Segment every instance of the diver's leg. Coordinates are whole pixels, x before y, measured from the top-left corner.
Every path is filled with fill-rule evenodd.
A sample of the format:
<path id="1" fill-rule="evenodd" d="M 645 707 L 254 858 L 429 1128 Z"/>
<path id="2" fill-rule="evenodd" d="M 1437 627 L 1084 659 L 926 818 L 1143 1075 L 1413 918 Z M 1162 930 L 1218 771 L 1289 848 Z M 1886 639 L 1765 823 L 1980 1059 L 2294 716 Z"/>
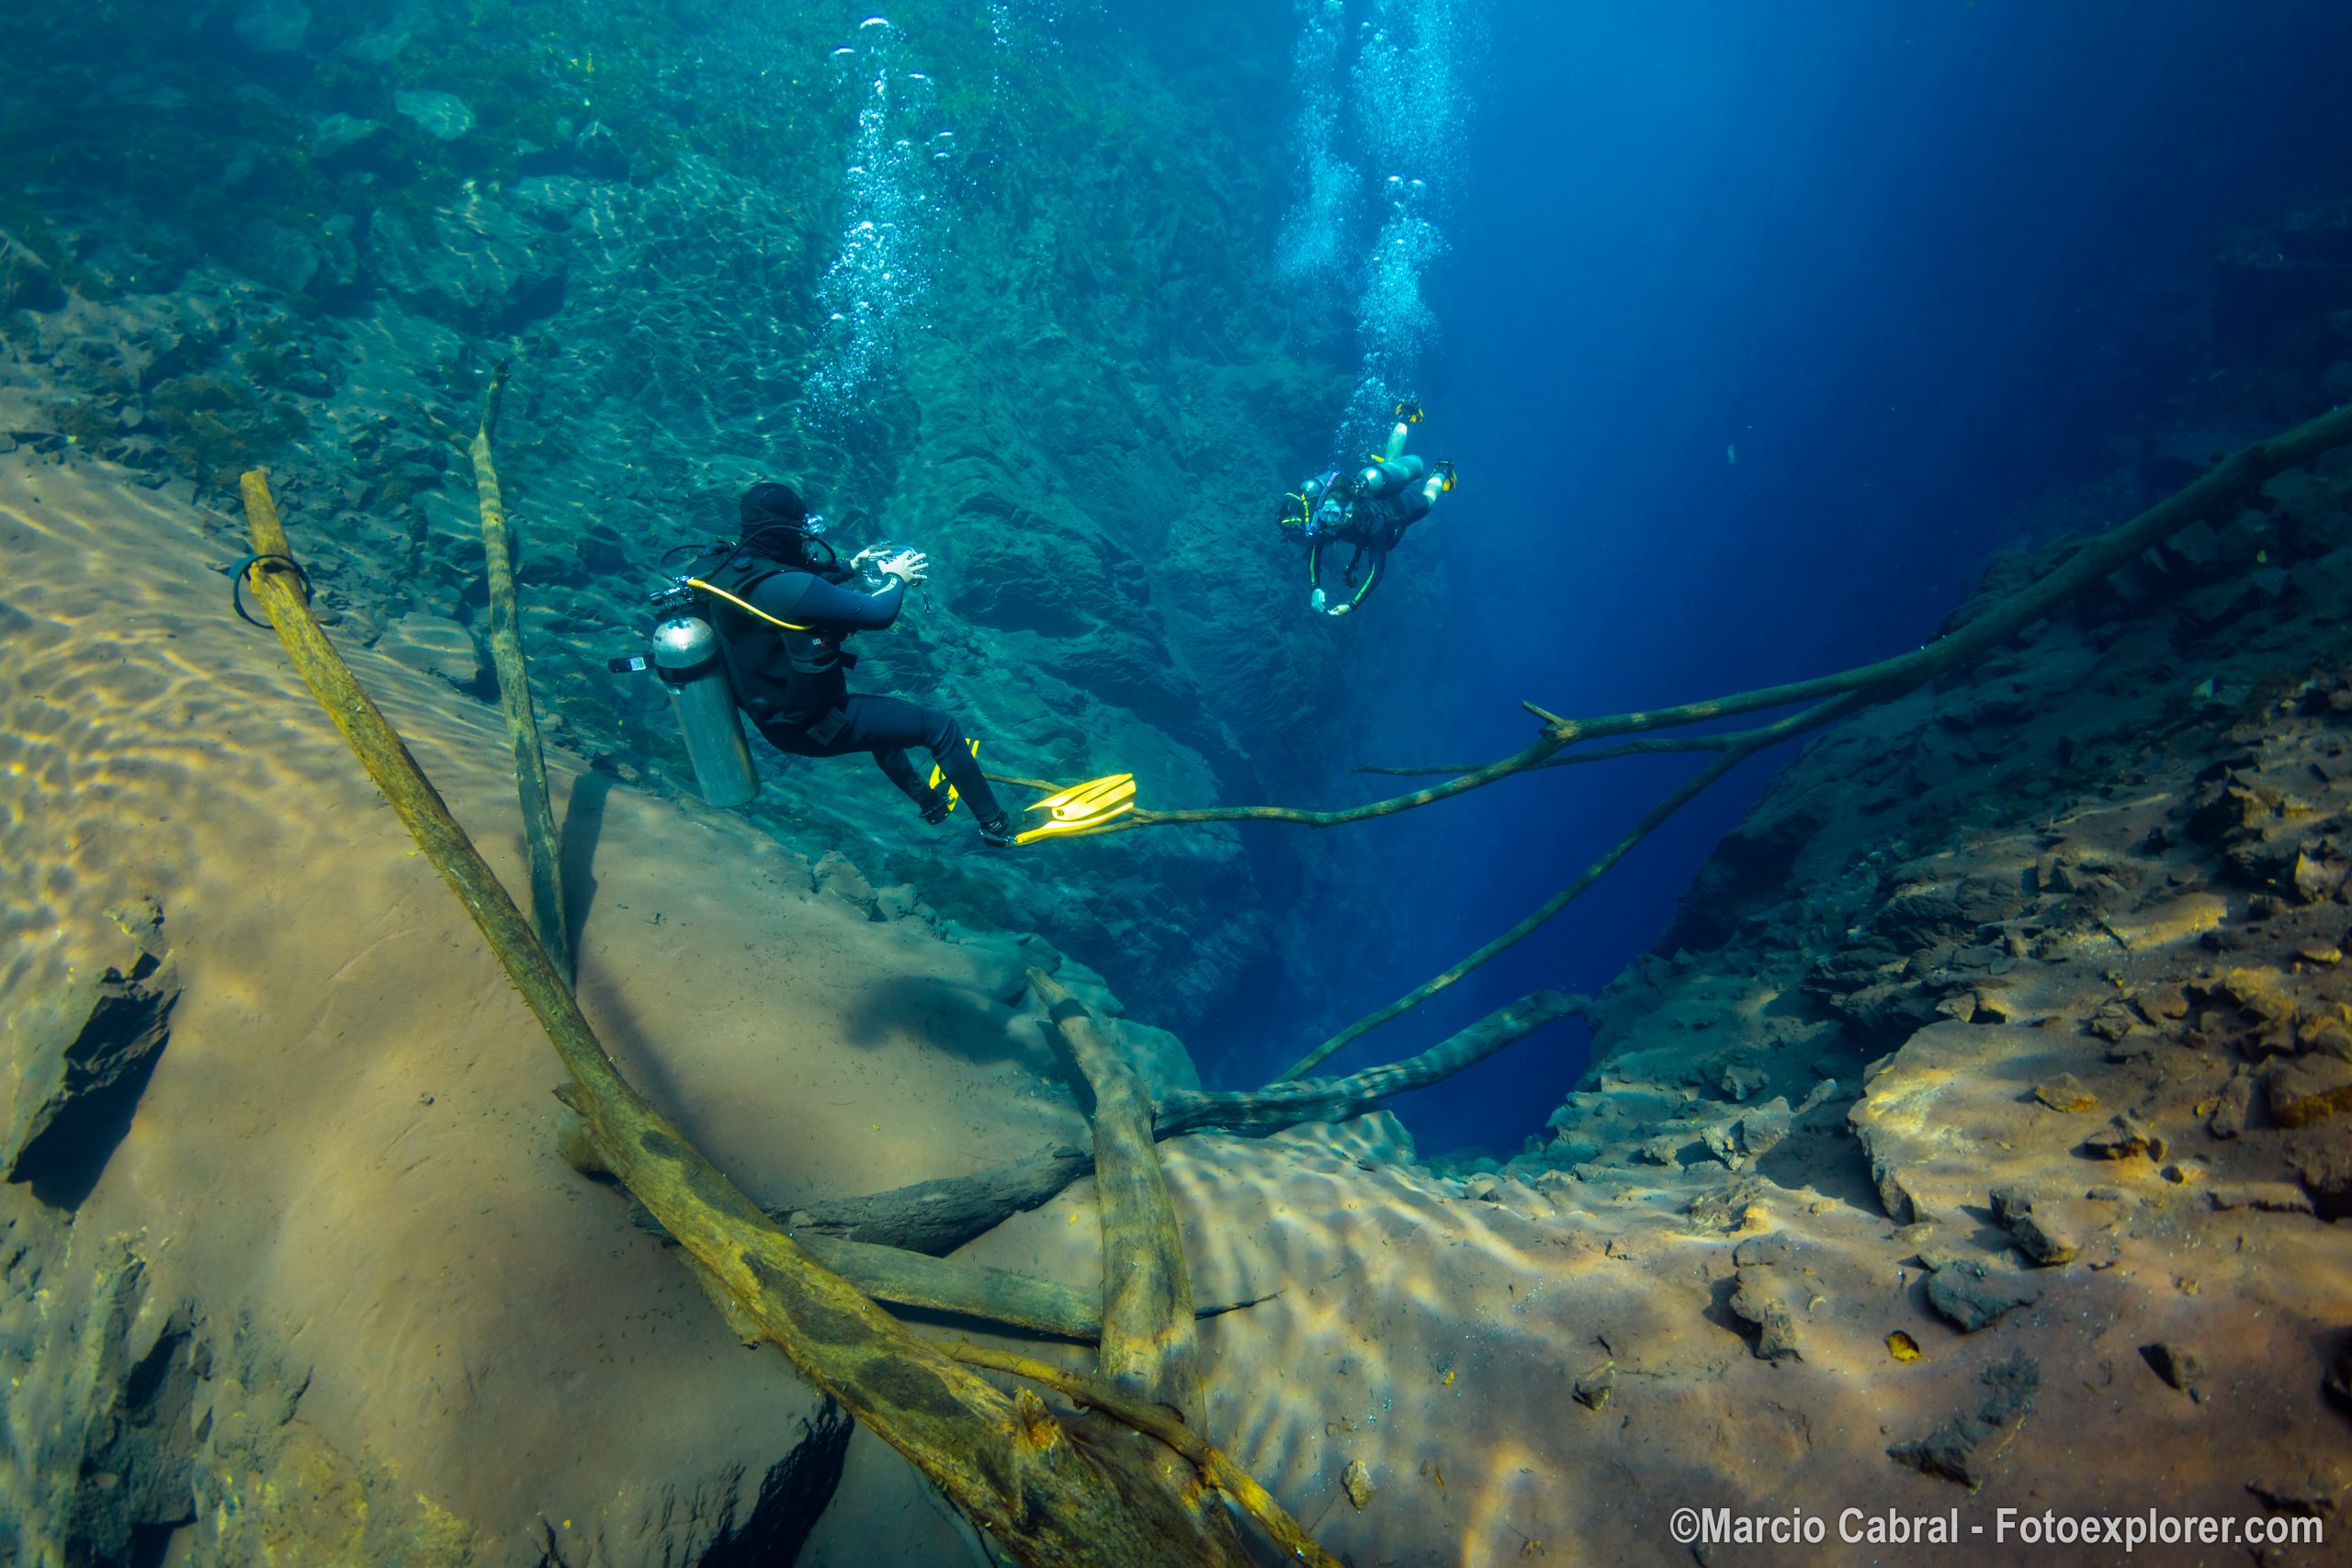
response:
<path id="1" fill-rule="evenodd" d="M 924 709 L 896 698 L 859 694 L 844 696 L 834 716 L 804 732 L 792 749 L 806 756 L 832 757 L 868 751 L 889 781 L 919 807 L 929 807 L 933 798 L 907 753 L 908 748 L 922 744 L 927 728 Z"/>
<path id="2" fill-rule="evenodd" d="M 1409 427 L 1406 423 L 1398 422 L 1389 434 L 1385 454 L 1385 461 L 1394 463 L 1404 454 L 1409 433 Z"/>
<path id="3" fill-rule="evenodd" d="M 1007 817 L 972 756 L 961 726 L 951 713 L 892 697 L 859 694 L 846 697 L 841 709 L 844 720 L 831 739 L 808 755 L 839 755 L 861 750 L 874 753 L 877 763 L 895 784 L 929 814 L 939 799 L 920 780 L 905 752 L 918 746 L 930 751 L 949 784 L 954 785 L 985 831 L 999 832 L 1006 826 Z"/>
<path id="4" fill-rule="evenodd" d="M 918 771 L 904 749 L 893 748 L 872 752 L 876 764 L 894 786 L 929 814 L 933 806 L 944 803 L 934 799 L 934 794 L 920 776 Z"/>
<path id="5" fill-rule="evenodd" d="M 958 720 L 947 710 L 918 707 L 926 726 L 922 742 L 946 778 L 974 812 L 975 819 L 990 832 L 1001 830 L 1009 821 L 990 785 L 979 767 Z"/>

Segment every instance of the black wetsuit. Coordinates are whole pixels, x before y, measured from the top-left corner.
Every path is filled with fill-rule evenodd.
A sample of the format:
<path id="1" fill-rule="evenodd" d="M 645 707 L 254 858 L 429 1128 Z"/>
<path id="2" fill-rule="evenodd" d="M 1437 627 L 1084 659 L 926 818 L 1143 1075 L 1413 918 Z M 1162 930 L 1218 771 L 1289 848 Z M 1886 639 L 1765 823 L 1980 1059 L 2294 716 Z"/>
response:
<path id="1" fill-rule="evenodd" d="M 885 629 L 898 618 L 906 585 L 899 579 L 875 595 L 852 592 L 816 574 L 752 557 L 716 572 L 707 581 L 751 606 L 750 612 L 723 598 L 715 599 L 716 628 L 722 638 L 738 702 L 765 739 L 785 752 L 820 758 L 868 751 L 892 784 L 930 815 L 944 809 L 944 800 L 918 774 L 906 751 L 918 746 L 927 750 L 981 824 L 996 825 L 1002 811 L 972 755 L 962 728 L 953 714 L 898 698 L 848 693 L 844 670 L 856 660 L 842 650 L 842 640 L 854 631 Z"/>
<path id="2" fill-rule="evenodd" d="M 1325 545 L 1335 540 L 1348 543 L 1354 547 L 1345 573 L 1349 585 L 1355 586 L 1357 570 L 1369 555 L 1370 571 L 1349 601 L 1351 606 L 1361 604 L 1380 581 L 1389 551 L 1399 542 L 1408 526 L 1430 513 L 1433 505 L 1418 482 L 1407 483 L 1385 494 L 1360 494 L 1348 502 L 1343 521 L 1336 527 L 1309 534 L 1309 586 L 1319 590 L 1321 558 Z"/>

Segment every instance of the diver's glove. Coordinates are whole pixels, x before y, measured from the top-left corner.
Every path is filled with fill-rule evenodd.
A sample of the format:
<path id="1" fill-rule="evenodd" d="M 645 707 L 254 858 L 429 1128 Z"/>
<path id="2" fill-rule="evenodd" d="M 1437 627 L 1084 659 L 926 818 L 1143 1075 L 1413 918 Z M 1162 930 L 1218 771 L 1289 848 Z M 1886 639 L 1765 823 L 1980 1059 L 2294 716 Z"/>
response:
<path id="1" fill-rule="evenodd" d="M 1343 604 L 1333 607 L 1327 613 L 1333 617 L 1347 615 L 1354 606 L 1348 604 Z"/>
<path id="2" fill-rule="evenodd" d="M 1316 612 L 1324 612 L 1327 607 L 1327 596 L 1325 591 L 1317 587 L 1312 592 L 1310 602 L 1311 608 Z"/>

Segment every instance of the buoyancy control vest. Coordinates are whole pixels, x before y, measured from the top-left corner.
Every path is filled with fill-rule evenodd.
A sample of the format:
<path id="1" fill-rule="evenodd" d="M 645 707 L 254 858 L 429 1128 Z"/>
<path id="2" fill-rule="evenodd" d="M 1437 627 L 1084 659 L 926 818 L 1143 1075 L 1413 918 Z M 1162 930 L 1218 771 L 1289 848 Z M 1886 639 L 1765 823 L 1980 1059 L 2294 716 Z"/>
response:
<path id="1" fill-rule="evenodd" d="M 842 633 L 792 620 L 792 610 L 819 577 L 763 558 L 715 555 L 688 573 L 686 582 L 703 597 L 722 643 L 737 700 L 757 725 L 802 728 L 839 709 L 845 682 L 843 672 L 856 659 L 842 648 Z"/>

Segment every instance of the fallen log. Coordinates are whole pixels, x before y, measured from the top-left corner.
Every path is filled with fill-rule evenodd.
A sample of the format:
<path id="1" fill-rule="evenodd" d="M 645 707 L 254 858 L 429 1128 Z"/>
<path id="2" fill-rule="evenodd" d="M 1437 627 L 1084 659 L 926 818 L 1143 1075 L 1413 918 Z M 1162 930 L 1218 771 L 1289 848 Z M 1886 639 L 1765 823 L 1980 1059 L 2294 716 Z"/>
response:
<path id="1" fill-rule="evenodd" d="M 429 860 L 459 897 L 562 1060 L 598 1158 L 679 1240 L 731 1322 L 754 1326 L 809 1379 L 916 1465 L 1001 1548 L 1033 1568 L 1102 1568 L 1128 1564 L 1245 1564 L 1248 1559 L 1190 1464 L 1191 1485 L 1171 1484 L 1158 1444 L 1141 1448 L 1131 1432 L 1055 1416 L 1033 1392 L 1005 1394 L 905 1327 L 793 1241 L 711 1165 L 619 1073 L 526 919 L 312 616 L 264 475 L 254 470 L 242 480 L 254 554 L 244 573 L 293 663 Z"/>
<path id="2" fill-rule="evenodd" d="M 1097 1360 L 1103 1381 L 1197 1417 L 1204 1408 L 1197 1366 L 1191 1284 L 1172 1203 L 1156 1152 L 1151 1098 L 1125 1059 L 1101 1036 L 1085 1007 L 1042 969 L 1029 969 L 1028 983 L 1046 1007 L 1055 1032 L 1091 1089 L 1098 1213 L 1102 1243 L 1102 1334 Z"/>
<path id="3" fill-rule="evenodd" d="M 1340 1122 L 1377 1108 L 1389 1098 L 1440 1082 L 1563 1017 L 1581 1015 L 1590 1004 L 1589 998 L 1541 990 L 1498 1010 L 1418 1055 L 1339 1078 L 1283 1080 L 1259 1090 L 1227 1092 L 1169 1090 L 1153 1106 L 1152 1129 L 1155 1140 L 1210 1130 L 1261 1135 L 1308 1122 Z M 1091 1153 L 1062 1147 L 964 1177 L 933 1179 L 876 1194 L 779 1206 L 768 1213 L 794 1232 L 840 1235 L 921 1251 L 950 1252 L 1022 1212 L 1038 1207 L 1094 1168 Z M 1229 1309 L 1210 1306 L 1198 1316 Z"/>
<path id="4" fill-rule="evenodd" d="M 486 565 L 490 648 L 497 677 L 523 820 L 534 930 L 551 960 L 569 981 L 576 968 L 562 901 L 555 828 L 540 737 L 530 695 L 521 637 L 514 569 L 514 548 L 492 456 L 492 440 L 507 377 L 507 365 L 502 361 L 494 371 L 469 452 L 476 481 Z"/>

